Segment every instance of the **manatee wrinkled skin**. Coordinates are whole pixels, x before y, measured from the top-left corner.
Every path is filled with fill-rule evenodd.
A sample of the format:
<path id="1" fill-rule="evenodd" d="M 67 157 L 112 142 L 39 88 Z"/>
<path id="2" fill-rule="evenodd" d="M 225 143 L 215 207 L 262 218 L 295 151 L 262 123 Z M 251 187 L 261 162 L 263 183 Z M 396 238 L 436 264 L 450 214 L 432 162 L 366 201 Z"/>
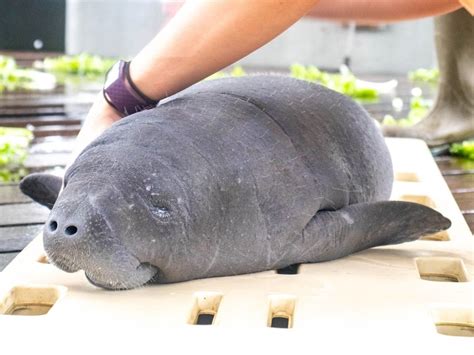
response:
<path id="1" fill-rule="evenodd" d="M 403 202 L 386 202 L 391 193 L 393 174 L 390 156 L 382 136 L 373 121 L 361 107 L 348 98 L 321 86 L 281 76 L 252 76 L 202 82 L 171 98 L 154 109 L 132 115 L 116 123 L 86 148 L 66 173 L 64 190 L 57 200 L 58 180 L 43 174 L 30 175 L 20 183 L 23 191 L 45 205 L 54 206 L 44 230 L 44 247 L 51 262 L 67 272 L 83 269 L 92 284 L 111 289 L 127 289 L 150 283 L 169 283 L 209 277 L 242 274 L 285 267 L 292 264 L 317 262 L 335 259 L 374 246 L 406 242 L 448 228 L 451 223 L 439 213 L 425 206 Z"/>

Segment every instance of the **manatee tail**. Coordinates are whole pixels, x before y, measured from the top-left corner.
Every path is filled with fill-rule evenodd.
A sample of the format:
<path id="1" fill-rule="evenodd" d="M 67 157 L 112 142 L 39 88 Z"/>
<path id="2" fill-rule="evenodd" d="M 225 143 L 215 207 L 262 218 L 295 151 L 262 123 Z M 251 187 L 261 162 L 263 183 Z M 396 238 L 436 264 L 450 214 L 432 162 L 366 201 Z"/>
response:
<path id="1" fill-rule="evenodd" d="M 34 173 L 29 175 L 22 179 L 19 186 L 22 193 L 28 196 L 37 202 L 51 209 L 55 203 L 61 189 L 62 185 L 62 180 L 60 177 L 49 174 L 43 173 Z"/>
<path id="2" fill-rule="evenodd" d="M 316 262 L 332 260 L 366 249 L 377 246 L 402 243 L 415 240 L 424 235 L 435 233 L 450 227 L 451 222 L 438 212 L 428 207 L 419 204 L 399 201 L 384 201 L 382 202 L 354 204 L 335 211 L 322 211 L 317 213 L 307 225 L 303 232 L 302 258 L 302 262 Z"/>

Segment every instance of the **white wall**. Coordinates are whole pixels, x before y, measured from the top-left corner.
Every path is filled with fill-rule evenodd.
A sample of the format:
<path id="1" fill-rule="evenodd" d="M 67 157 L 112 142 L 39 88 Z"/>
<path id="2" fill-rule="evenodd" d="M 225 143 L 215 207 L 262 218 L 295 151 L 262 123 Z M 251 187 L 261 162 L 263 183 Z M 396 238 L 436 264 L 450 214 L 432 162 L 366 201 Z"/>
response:
<path id="1" fill-rule="evenodd" d="M 421 67 L 430 67 L 434 64 L 435 56 L 433 37 L 433 22 L 431 18 L 422 20 L 402 22 L 390 25 L 381 31 L 357 31 L 355 35 L 351 55 L 352 68 L 356 72 L 371 73 L 403 73 L 409 70 Z M 321 67 L 336 68 L 342 63 L 347 47 L 348 29 L 336 23 L 303 19 L 275 40 L 241 61 L 240 63 L 261 66 L 287 66 L 295 61 L 304 64 L 313 64 Z"/>
<path id="2" fill-rule="evenodd" d="M 66 22 L 66 49 L 68 53 L 77 53 L 84 51 L 103 55 L 127 58 L 132 57 L 158 32 L 164 22 L 160 0 L 68 0 Z M 358 31 L 355 36 L 352 54 L 352 67 L 356 73 L 401 73 L 420 67 L 430 67 L 434 64 L 433 23 L 431 19 L 408 21 L 390 25 L 381 31 Z M 329 68 L 337 68 L 342 61 L 346 49 L 347 29 L 336 23 L 319 21 L 312 19 L 303 19 L 276 39 L 239 62 L 245 65 L 285 68 L 295 62 Z"/>
<path id="3" fill-rule="evenodd" d="M 85 51 L 100 55 L 126 58 L 135 55 L 159 30 L 162 24 L 161 4 L 159 0 L 67 0 L 66 17 L 66 52 L 72 54 L 79 53 Z"/>

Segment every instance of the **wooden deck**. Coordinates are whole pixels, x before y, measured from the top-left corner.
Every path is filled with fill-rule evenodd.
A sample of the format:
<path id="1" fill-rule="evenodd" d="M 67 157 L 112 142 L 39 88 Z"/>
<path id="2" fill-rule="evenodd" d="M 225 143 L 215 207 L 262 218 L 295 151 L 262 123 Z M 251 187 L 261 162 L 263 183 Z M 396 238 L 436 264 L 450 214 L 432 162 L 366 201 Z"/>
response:
<path id="1" fill-rule="evenodd" d="M 71 149 L 74 137 L 78 132 L 95 94 L 101 86 L 86 87 L 63 87 L 50 92 L 21 92 L 0 94 L 0 126 L 17 127 L 29 127 L 33 132 L 35 137 L 27 163 L 31 171 L 41 171 L 64 167 Z M 21 194 L 16 183 L 0 185 L 0 271 L 40 232 L 48 214 L 48 209 L 37 204 Z M 471 230 L 474 231 L 474 163 L 444 155 L 435 159 Z M 374 117 L 380 117 L 391 111 L 391 102 L 382 100 L 379 104 L 365 106 Z M 400 83 L 401 97 L 409 97 L 410 84 L 403 78 L 399 78 Z M 30 64 L 36 57 L 27 54 L 20 62 Z M 388 76 L 378 78 L 389 80 Z"/>

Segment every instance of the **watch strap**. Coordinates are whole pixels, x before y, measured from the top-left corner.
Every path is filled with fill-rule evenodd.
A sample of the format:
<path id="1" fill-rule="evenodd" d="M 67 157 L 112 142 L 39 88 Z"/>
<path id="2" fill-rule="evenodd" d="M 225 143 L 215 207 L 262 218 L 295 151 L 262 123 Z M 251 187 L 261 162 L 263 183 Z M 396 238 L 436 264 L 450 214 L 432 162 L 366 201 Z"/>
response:
<path id="1" fill-rule="evenodd" d="M 125 116 L 138 112 L 156 107 L 160 100 L 155 100 L 151 99 L 141 92 L 133 82 L 131 79 L 129 70 L 130 62 L 120 61 L 115 65 L 118 65 L 118 77 L 103 89 L 103 94 L 106 101 L 114 108 Z M 110 70 L 107 75 L 108 77 L 110 74 Z"/>

